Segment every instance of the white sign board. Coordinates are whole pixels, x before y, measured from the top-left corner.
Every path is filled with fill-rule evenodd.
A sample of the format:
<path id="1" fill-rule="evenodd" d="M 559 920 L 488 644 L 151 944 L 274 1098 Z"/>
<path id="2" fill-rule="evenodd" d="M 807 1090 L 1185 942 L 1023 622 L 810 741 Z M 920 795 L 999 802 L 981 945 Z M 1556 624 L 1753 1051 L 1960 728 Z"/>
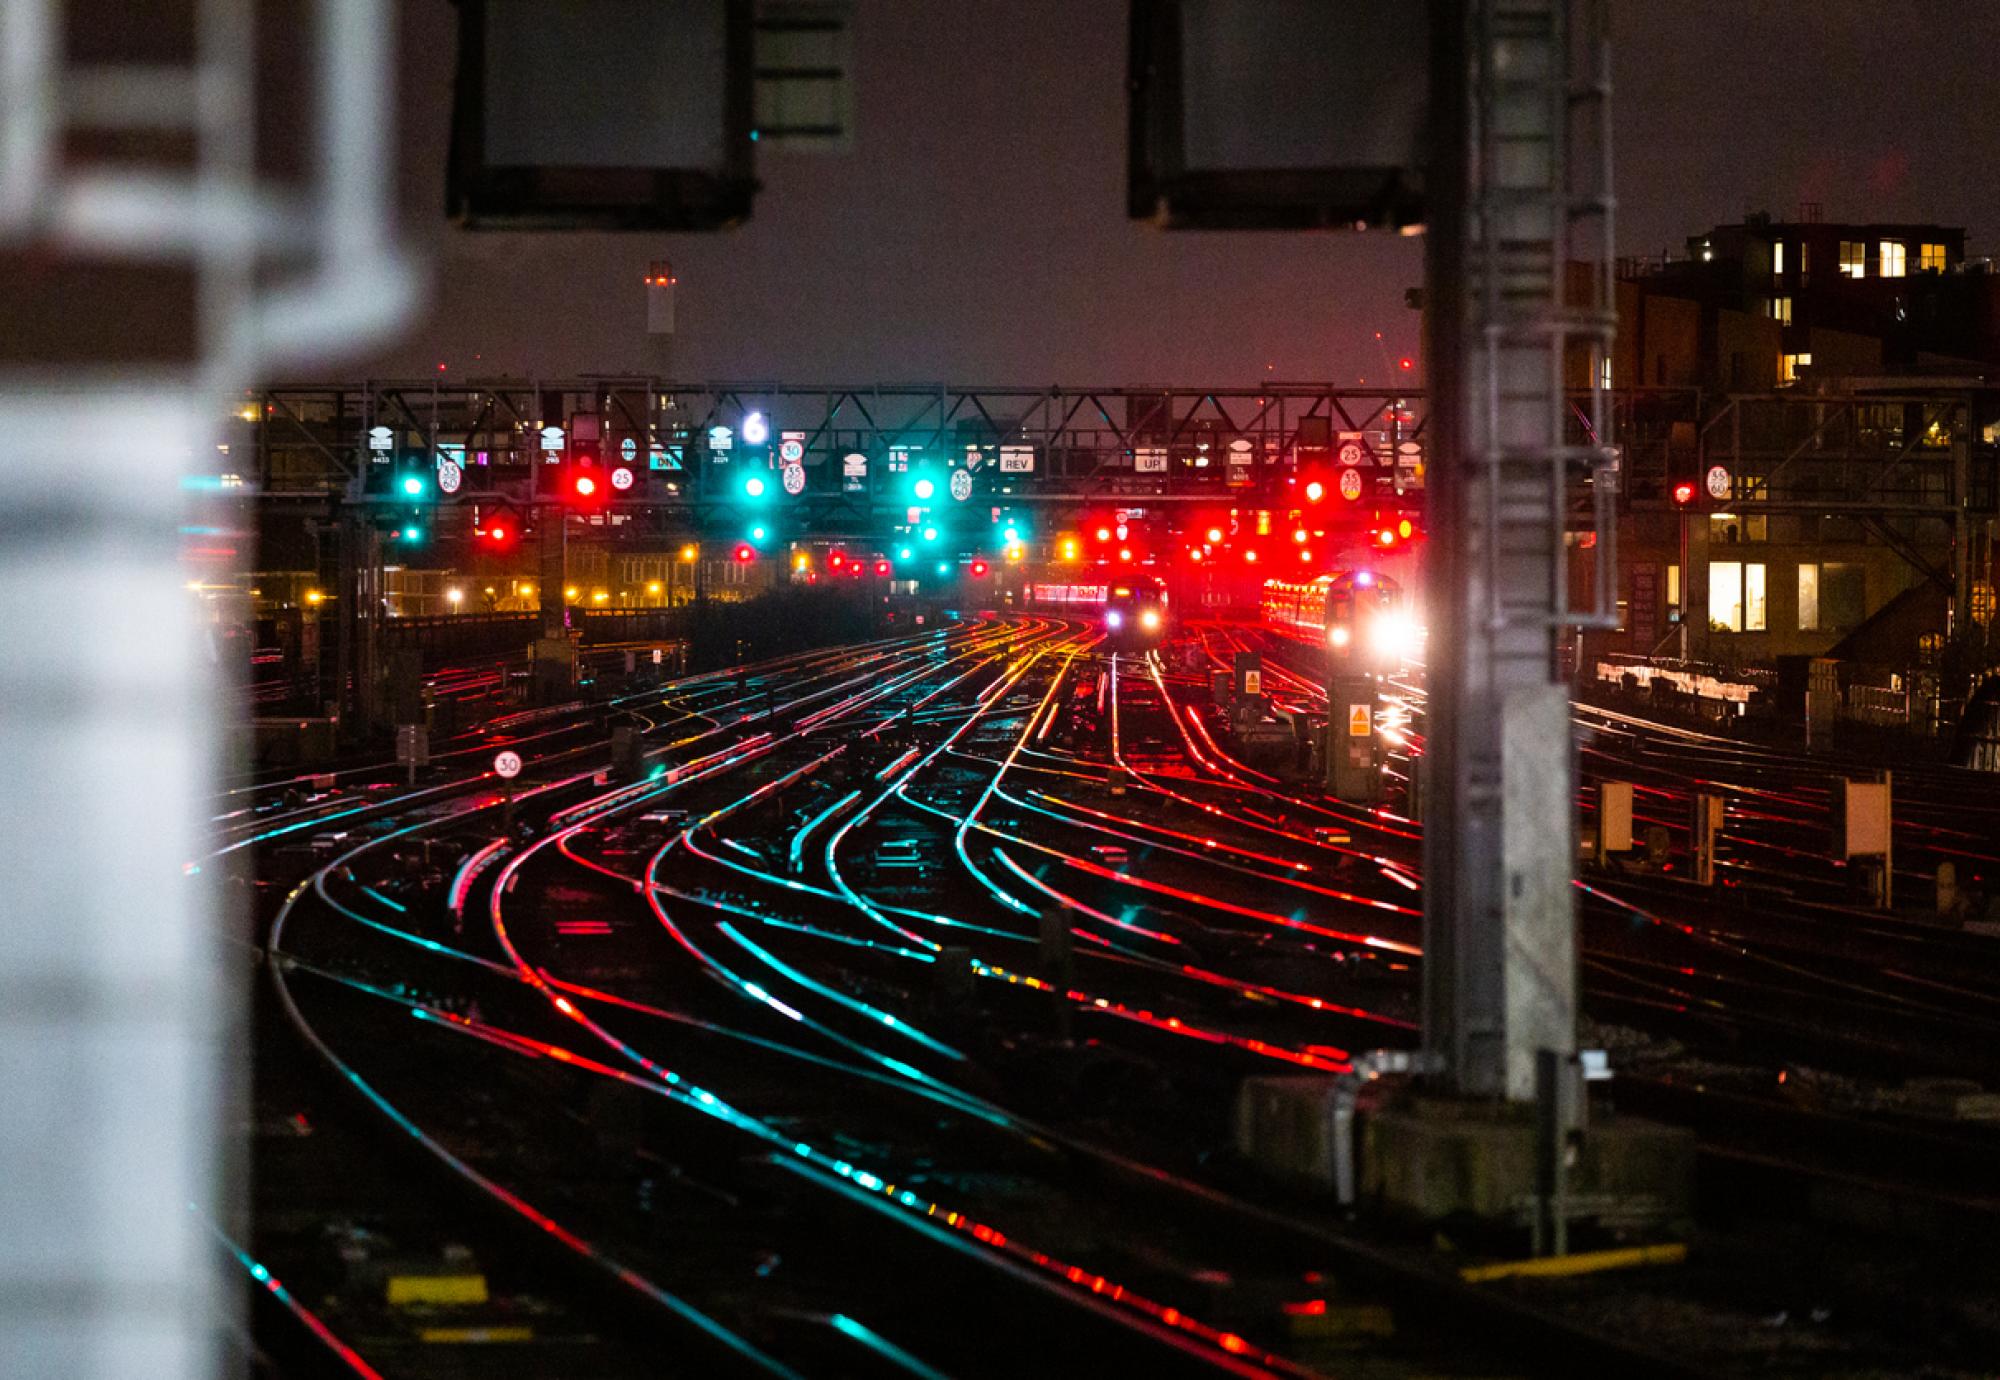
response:
<path id="1" fill-rule="evenodd" d="M 1348 466 L 1357 466 L 1367 462 L 1369 455 L 1363 434 L 1358 432 L 1338 432 L 1336 458 L 1340 464 Z"/>
<path id="2" fill-rule="evenodd" d="M 1715 465 L 1710 467 L 1705 476 L 1705 486 L 1708 496 L 1715 500 L 1726 500 L 1731 496 L 1732 478 L 1729 470 L 1721 465 Z"/>
<path id="3" fill-rule="evenodd" d="M 1359 470 L 1351 467 L 1341 469 L 1338 482 L 1338 486 L 1341 497 L 1348 501 L 1355 501 L 1360 498 L 1363 488 L 1363 482 Z"/>
<path id="4" fill-rule="evenodd" d="M 803 465 L 795 462 L 784 464 L 781 471 L 781 484 L 787 495 L 796 496 L 803 492 L 806 485 L 806 477 Z"/>
<path id="5" fill-rule="evenodd" d="M 564 431 L 563 427 L 551 425 L 543 427 L 540 433 L 541 447 L 544 451 L 558 451 L 563 449 L 565 444 Z"/>
<path id="6" fill-rule="evenodd" d="M 963 502 L 970 498 L 973 488 L 973 478 L 968 470 L 958 469 L 952 472 L 949 482 L 949 492 L 954 500 Z"/>
<path id="7" fill-rule="evenodd" d="M 1163 448 L 1137 448 L 1134 454 L 1134 471 L 1142 473 L 1165 473 L 1168 467 L 1168 452 Z"/>
<path id="8" fill-rule="evenodd" d="M 440 491 L 447 494 L 454 494 L 460 489 L 463 475 L 460 465 L 454 460 L 444 459 L 437 464 L 437 480 Z"/>
<path id="9" fill-rule="evenodd" d="M 371 451 L 387 451 L 393 449 L 393 433 L 389 427 L 379 425 L 370 429 L 368 436 L 368 446 Z"/>
<path id="10" fill-rule="evenodd" d="M 629 467 L 621 465 L 614 468 L 611 472 L 610 479 L 614 488 L 622 492 L 630 489 L 634 482 L 634 473 Z"/>
<path id="11" fill-rule="evenodd" d="M 502 750 L 493 758 L 493 769 L 497 775 L 509 781 L 519 775 L 522 768 L 522 759 L 519 754 L 511 750 Z"/>
<path id="12" fill-rule="evenodd" d="M 1030 446 L 1001 446 L 999 453 L 998 467 L 1001 473 L 1030 473 L 1034 471 L 1034 449 Z"/>
<path id="13" fill-rule="evenodd" d="M 779 449 L 780 460 L 787 464 L 795 464 L 802 461 L 805 453 L 805 441 L 803 435 L 787 433 L 781 441 Z"/>

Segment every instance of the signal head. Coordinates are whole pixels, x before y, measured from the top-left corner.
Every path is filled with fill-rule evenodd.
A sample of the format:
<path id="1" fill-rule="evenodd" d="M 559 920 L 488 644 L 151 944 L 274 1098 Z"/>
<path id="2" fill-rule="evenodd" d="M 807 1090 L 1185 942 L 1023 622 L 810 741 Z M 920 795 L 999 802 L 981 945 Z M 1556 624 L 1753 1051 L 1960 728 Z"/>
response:
<path id="1" fill-rule="evenodd" d="M 1694 484 L 1685 481 L 1675 485 L 1673 492 L 1674 501 L 1678 504 L 1685 505 L 1692 501 L 1696 492 Z"/>

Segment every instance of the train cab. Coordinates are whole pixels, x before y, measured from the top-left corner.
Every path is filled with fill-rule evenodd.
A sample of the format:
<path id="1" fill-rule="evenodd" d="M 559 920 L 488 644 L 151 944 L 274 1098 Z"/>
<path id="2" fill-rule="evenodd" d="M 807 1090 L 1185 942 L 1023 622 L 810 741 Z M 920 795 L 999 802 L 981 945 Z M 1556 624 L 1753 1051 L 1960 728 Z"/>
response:
<path id="1" fill-rule="evenodd" d="M 1169 600 L 1164 581 L 1157 576 L 1131 575 L 1114 578 L 1107 588 L 1104 606 L 1104 626 L 1107 637 L 1113 644 L 1125 649 L 1147 649 L 1164 643 L 1169 631 Z"/>

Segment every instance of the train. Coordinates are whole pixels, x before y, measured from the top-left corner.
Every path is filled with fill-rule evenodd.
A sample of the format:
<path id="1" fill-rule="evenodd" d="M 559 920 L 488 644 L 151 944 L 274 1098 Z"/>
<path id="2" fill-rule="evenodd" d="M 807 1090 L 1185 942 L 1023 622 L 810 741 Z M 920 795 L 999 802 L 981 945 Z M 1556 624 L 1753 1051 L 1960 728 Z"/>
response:
<path id="1" fill-rule="evenodd" d="M 1302 582 L 1269 579 L 1263 587 L 1261 611 L 1265 626 L 1327 646 L 1334 655 L 1357 669 L 1380 675 L 1399 672 L 1416 649 L 1417 626 L 1400 582 L 1376 570 L 1344 570 Z"/>
<path id="2" fill-rule="evenodd" d="M 1079 582 L 1031 582 L 1027 588 L 1025 603 L 1028 608 L 1059 614 L 1101 614 L 1107 640 L 1119 650 L 1144 650 L 1163 644 L 1171 632 L 1170 598 L 1163 578 L 1152 575 L 1123 573 Z"/>

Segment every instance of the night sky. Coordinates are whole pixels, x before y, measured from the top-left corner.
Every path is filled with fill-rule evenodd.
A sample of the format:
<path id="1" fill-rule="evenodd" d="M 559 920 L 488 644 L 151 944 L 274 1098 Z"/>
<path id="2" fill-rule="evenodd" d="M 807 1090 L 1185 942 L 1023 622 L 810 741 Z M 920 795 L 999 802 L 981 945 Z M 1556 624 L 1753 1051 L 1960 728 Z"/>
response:
<path id="1" fill-rule="evenodd" d="M 440 212 L 455 23 L 445 0 L 412 0 L 404 27 L 405 182 L 415 239 L 434 260 L 432 300 L 398 346 L 340 372 L 490 374 L 614 372 L 643 368 L 643 277 L 649 259 L 670 258 L 680 280 L 674 372 L 684 378 L 812 382 L 929 381 L 980 384 L 1246 384 L 1262 378 L 1385 384 L 1397 355 L 1416 351 L 1417 322 L 1402 296 L 1421 276 L 1421 242 L 1386 234 L 1166 233 L 1124 219 L 1126 7 L 1122 0 L 859 0 L 854 39 L 856 127 L 852 154 L 763 154 L 754 217 L 721 235 L 479 234 L 444 229 Z M 1992 94 L 2000 8 L 1993 0 L 1613 0 L 1620 247 L 1627 254 L 1680 248 L 1685 235 L 1762 207 L 1783 218 L 1815 199 L 1828 220 L 1914 219 L 1969 226 L 1969 255 L 2000 251 L 2000 101 Z"/>

